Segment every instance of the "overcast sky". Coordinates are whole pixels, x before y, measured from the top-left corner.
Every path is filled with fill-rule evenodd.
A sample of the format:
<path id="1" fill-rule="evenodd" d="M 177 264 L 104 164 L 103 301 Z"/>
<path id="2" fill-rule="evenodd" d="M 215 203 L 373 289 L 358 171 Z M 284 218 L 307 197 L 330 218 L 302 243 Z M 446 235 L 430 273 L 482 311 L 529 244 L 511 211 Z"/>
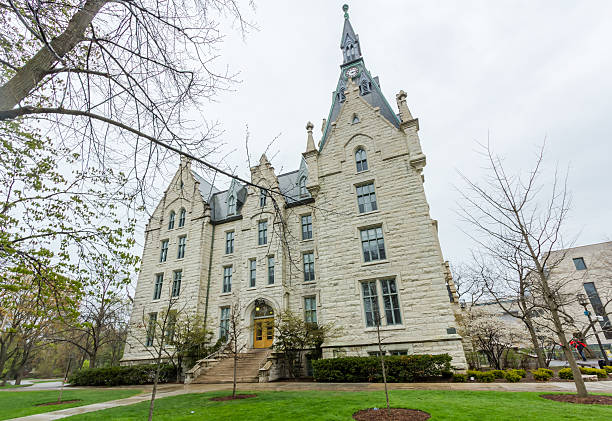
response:
<path id="1" fill-rule="evenodd" d="M 373 75 L 379 75 L 383 93 L 395 108 L 395 94 L 403 88 L 413 116 L 419 118 L 421 143 L 427 158 L 425 187 L 433 218 L 439 221 L 440 239 L 445 258 L 455 263 L 466 258 L 469 245 L 456 214 L 458 195 L 453 186 L 462 186 L 458 170 L 475 179 L 483 178 L 483 162 L 476 152 L 476 142 L 486 142 L 488 133 L 495 150 L 506 157 L 510 166 L 517 169 L 533 161 L 535 149 L 547 137 L 547 164 L 570 168 L 569 185 L 573 195 L 572 213 L 566 230 L 569 235 L 579 234 L 577 245 L 612 240 L 612 197 L 611 193 L 612 171 L 612 1 L 603 1 L 361 1 L 352 0 L 349 12 L 353 28 L 359 34 L 364 61 Z M 244 153 L 244 125 L 249 124 L 251 153 L 256 160 L 274 135 L 281 134 L 273 150 L 279 152 L 272 161 L 276 169 L 284 172 L 297 169 L 306 144 L 306 121 L 313 121 L 318 137 L 321 121 L 328 113 L 341 62 L 340 39 L 343 21 L 342 2 L 322 0 L 305 2 L 260 1 L 251 17 L 259 28 L 243 40 L 234 32 L 228 32 L 219 61 L 240 72 L 241 83 L 202 110 L 206 117 L 220 120 L 224 128 L 225 151 L 236 150 L 229 158 L 243 176 L 249 176 Z"/>

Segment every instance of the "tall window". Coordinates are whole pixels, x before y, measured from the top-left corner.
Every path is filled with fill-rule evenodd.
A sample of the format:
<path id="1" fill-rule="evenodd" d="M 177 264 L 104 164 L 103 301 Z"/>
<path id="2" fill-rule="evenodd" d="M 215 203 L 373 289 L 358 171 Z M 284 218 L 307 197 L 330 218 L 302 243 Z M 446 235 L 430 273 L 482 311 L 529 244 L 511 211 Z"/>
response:
<path id="1" fill-rule="evenodd" d="M 234 196 L 230 196 L 230 197 L 228 200 L 228 215 L 234 215 L 236 212 L 236 200 Z"/>
<path id="2" fill-rule="evenodd" d="M 267 198 L 267 194 L 266 190 L 262 189 L 260 189 L 260 199 L 259 197 L 260 203 L 260 207 L 264 207 L 266 206 Z"/>
<path id="3" fill-rule="evenodd" d="M 178 240 L 178 249 L 177 258 L 180 259 L 184 258 L 185 254 L 186 242 L 186 236 L 180 236 Z"/>
<path id="4" fill-rule="evenodd" d="M 223 283 L 222 290 L 223 293 L 227 293 L 231 292 L 232 276 L 232 266 L 227 266 L 229 267 L 224 267 Z"/>
<path id="5" fill-rule="evenodd" d="M 267 221 L 262 221 L 258 223 L 258 243 L 259 245 L 263 245 L 267 244 Z"/>
<path id="6" fill-rule="evenodd" d="M 168 228 L 169 230 L 174 228 L 175 220 L 175 212 L 173 211 L 171 211 L 169 215 L 169 219 Z"/>
<path id="7" fill-rule="evenodd" d="M 368 167 L 367 158 L 365 150 L 361 148 L 359 148 L 355 153 L 355 157 L 357 172 L 367 171 Z"/>
<path id="8" fill-rule="evenodd" d="M 167 259 L 168 250 L 169 246 L 169 240 L 166 239 L 161 242 L 160 261 L 161 262 L 165 262 Z"/>
<path id="9" fill-rule="evenodd" d="M 146 343 L 144 344 L 148 347 L 152 346 L 153 344 L 157 319 L 157 313 L 149 313 L 149 319 L 147 329 Z"/>
<path id="10" fill-rule="evenodd" d="M 250 260 L 249 261 L 249 286 L 251 287 L 255 287 L 256 281 L 256 259 L 252 259 Z"/>
<path id="11" fill-rule="evenodd" d="M 316 303 L 316 297 L 313 296 L 304 298 L 305 318 L 305 323 L 310 323 L 317 324 Z"/>
<path id="12" fill-rule="evenodd" d="M 307 178 L 304 176 L 300 178 L 299 183 L 299 195 L 302 197 L 307 195 L 307 190 L 306 186 Z"/>
<path id="13" fill-rule="evenodd" d="M 159 273 L 161 274 L 156 274 L 155 280 L 154 289 L 153 299 L 155 300 L 160 299 L 162 290 L 163 282 L 163 273 Z"/>
<path id="14" fill-rule="evenodd" d="M 399 305 L 399 299 L 395 279 L 381 280 L 382 294 L 385 312 L 386 324 L 389 325 L 401 324 L 401 317 Z"/>
<path id="15" fill-rule="evenodd" d="M 597 290 L 595 284 L 592 282 L 588 282 L 583 284 L 583 286 L 588 297 L 595 314 L 602 317 L 602 318 L 599 322 L 604 334 L 607 339 L 612 339 L 612 326 L 610 325 L 610 321 Z"/>
<path id="16" fill-rule="evenodd" d="M 177 310 L 170 310 L 168 314 L 167 322 L 165 332 L 165 344 L 173 344 L 176 325 L 177 319 Z"/>
<path id="17" fill-rule="evenodd" d="M 364 301 L 364 306 L 366 321 L 366 326 L 370 327 L 375 326 L 379 323 L 379 310 L 376 286 L 376 282 L 374 281 L 362 282 L 363 299 Z"/>
<path id="18" fill-rule="evenodd" d="M 186 215 L 186 210 L 183 208 L 181 208 L 179 215 L 179 221 L 178 225 L 179 227 L 183 227 L 185 225 Z"/>
<path id="19" fill-rule="evenodd" d="M 311 239 L 312 237 L 312 216 L 310 215 L 306 215 L 301 217 L 302 231 L 302 239 L 304 240 Z"/>
<path id="20" fill-rule="evenodd" d="M 313 281 L 315 280 L 314 263 L 314 252 L 310 252 L 303 254 L 304 279 L 305 282 Z"/>
<path id="21" fill-rule="evenodd" d="M 180 293 L 181 284 L 182 278 L 182 270 L 179 270 L 174 272 L 174 276 L 172 288 L 172 297 L 178 297 Z"/>
<path id="22" fill-rule="evenodd" d="M 581 257 L 577 258 L 573 258 L 573 260 L 576 270 L 586 270 L 587 268 L 584 259 Z"/>
<path id="23" fill-rule="evenodd" d="M 220 329 L 219 338 L 222 339 L 226 339 L 228 336 L 229 330 L 230 308 L 231 307 L 222 307 L 221 309 L 220 322 Z"/>
<path id="24" fill-rule="evenodd" d="M 274 256 L 269 256 L 268 259 L 268 284 L 274 284 L 275 280 L 275 260 Z"/>
<path id="25" fill-rule="evenodd" d="M 361 237 L 364 259 L 365 262 L 381 260 L 386 258 L 383 235 L 381 227 L 361 230 Z"/>
<path id="26" fill-rule="evenodd" d="M 226 243 L 225 252 L 226 254 L 230 254 L 234 252 L 234 231 L 232 231 L 226 233 Z"/>
<path id="27" fill-rule="evenodd" d="M 360 213 L 369 212 L 377 210 L 377 204 L 374 183 L 368 183 L 368 184 L 357 186 L 356 189 L 359 211 Z"/>

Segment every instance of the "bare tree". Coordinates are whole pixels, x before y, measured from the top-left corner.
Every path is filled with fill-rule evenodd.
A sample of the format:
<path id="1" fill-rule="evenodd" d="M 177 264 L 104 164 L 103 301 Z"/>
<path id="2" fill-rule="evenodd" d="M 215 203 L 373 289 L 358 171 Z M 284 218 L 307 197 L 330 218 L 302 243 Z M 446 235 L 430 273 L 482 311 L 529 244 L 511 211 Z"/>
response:
<path id="1" fill-rule="evenodd" d="M 587 390 L 569 344 L 559 301 L 559 286 L 549 283 L 548 273 L 560 260 L 550 258 L 552 249 L 563 248 L 562 233 L 563 224 L 569 210 L 569 198 L 566 185 L 566 178 L 560 177 L 556 170 L 553 178 L 547 184 L 548 190 L 542 184 L 542 166 L 544 155 L 544 147 L 539 148 L 534 166 L 524 178 L 509 174 L 503 164 L 501 158 L 492 152 L 489 144 L 484 147 L 484 155 L 488 164 L 488 177 L 482 184 L 463 176 L 466 186 L 462 193 L 463 199 L 460 213 L 474 231 L 470 235 L 481 248 L 481 252 L 495 262 L 497 267 L 504 267 L 509 271 L 516 270 L 515 265 L 520 265 L 521 273 L 528 281 L 529 293 L 533 300 L 533 305 L 537 305 L 550 320 L 549 327 L 556 335 L 572 371 L 578 395 L 587 396 Z"/>
<path id="2" fill-rule="evenodd" d="M 235 300 L 231 307 L 228 324 L 226 331 L 226 338 L 228 342 L 228 348 L 230 351 L 233 361 L 233 377 L 232 398 L 236 398 L 237 373 L 238 361 L 240 357 L 240 354 L 246 346 L 246 344 L 242 342 L 242 339 L 245 328 L 241 323 L 241 308 L 239 300 Z"/>

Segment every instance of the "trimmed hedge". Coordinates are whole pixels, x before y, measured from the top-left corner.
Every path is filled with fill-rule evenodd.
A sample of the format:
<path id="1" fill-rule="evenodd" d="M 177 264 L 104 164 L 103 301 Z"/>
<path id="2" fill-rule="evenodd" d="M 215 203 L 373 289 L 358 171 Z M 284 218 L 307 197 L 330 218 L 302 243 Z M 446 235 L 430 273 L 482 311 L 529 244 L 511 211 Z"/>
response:
<path id="1" fill-rule="evenodd" d="M 612 374 L 612 366 L 604 366 L 603 368 L 608 374 Z"/>
<path id="2" fill-rule="evenodd" d="M 315 381 L 324 382 L 383 382 L 380 358 L 372 355 L 371 357 L 348 357 L 316 360 L 312 362 Z M 446 376 L 450 371 L 450 365 L 451 357 L 447 354 L 439 355 L 385 356 L 386 377 L 388 382 L 412 382 L 423 379 Z"/>
<path id="3" fill-rule="evenodd" d="M 119 366 L 96 368 L 92 368 L 82 369 L 74 373 L 69 377 L 68 381 L 71 385 L 82 386 L 107 386 L 153 384 L 156 368 L 155 364 L 150 365 Z M 176 370 L 174 366 L 170 364 L 163 364 L 161 367 L 159 381 L 161 383 L 168 383 L 176 380 Z"/>
<path id="4" fill-rule="evenodd" d="M 453 376 L 453 381 L 456 382 L 466 382 L 467 380 L 467 374 L 457 373 L 456 372 Z"/>
<path id="5" fill-rule="evenodd" d="M 553 375 L 553 371 L 549 369 L 541 368 L 539 368 L 539 369 L 531 371 L 533 376 L 536 381 L 547 381 L 551 379 Z"/>
<path id="6" fill-rule="evenodd" d="M 582 374 L 589 375 L 597 375 L 598 378 L 604 378 L 604 379 L 608 377 L 606 370 L 587 367 L 579 367 Z M 560 370 L 558 374 L 561 379 L 573 380 L 573 375 L 570 367 L 564 368 Z"/>
<path id="7" fill-rule="evenodd" d="M 522 378 L 521 374 L 516 371 L 518 370 L 508 370 L 504 372 L 504 378 L 509 382 L 519 382 Z"/>
<path id="8" fill-rule="evenodd" d="M 567 367 L 569 368 L 564 368 L 558 371 L 559 378 L 567 380 L 573 380 L 573 376 L 571 368 Z"/>

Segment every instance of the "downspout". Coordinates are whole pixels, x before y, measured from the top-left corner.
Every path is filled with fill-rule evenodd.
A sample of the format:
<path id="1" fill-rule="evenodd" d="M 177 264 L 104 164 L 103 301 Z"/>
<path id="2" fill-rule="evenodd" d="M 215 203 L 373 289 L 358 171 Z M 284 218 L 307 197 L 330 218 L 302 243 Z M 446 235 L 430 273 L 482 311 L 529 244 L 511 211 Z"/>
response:
<path id="1" fill-rule="evenodd" d="M 213 224 L 211 222 L 212 231 L 210 251 L 209 257 L 209 261 L 207 279 L 206 299 L 205 304 L 204 326 L 208 327 L 207 323 L 207 319 L 209 302 L 209 297 L 211 277 L 212 262 L 213 254 L 213 250 L 215 234 L 215 229 Z"/>

